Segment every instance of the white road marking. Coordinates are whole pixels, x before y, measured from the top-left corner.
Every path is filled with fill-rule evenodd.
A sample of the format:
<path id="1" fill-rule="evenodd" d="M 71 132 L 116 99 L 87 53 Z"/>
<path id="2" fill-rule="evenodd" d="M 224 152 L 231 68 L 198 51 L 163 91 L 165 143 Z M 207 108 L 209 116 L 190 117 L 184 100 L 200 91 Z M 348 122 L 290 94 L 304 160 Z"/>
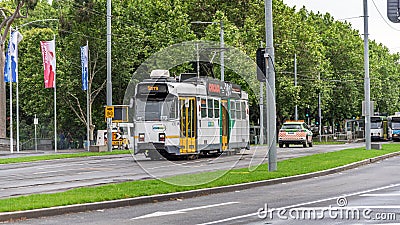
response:
<path id="1" fill-rule="evenodd" d="M 359 195 L 362 197 L 391 197 L 400 196 L 400 193 L 393 193 L 391 194 L 365 194 Z"/>
<path id="2" fill-rule="evenodd" d="M 196 207 L 183 209 L 179 210 L 171 211 L 159 211 L 149 214 L 133 218 L 129 219 L 131 220 L 134 220 L 148 218 L 163 216 L 178 214 L 182 214 L 187 212 L 190 211 L 208 208 L 223 206 L 226 205 L 237 204 L 240 202 L 225 202 L 227 203 L 222 203 L 209 205 Z"/>
<path id="3" fill-rule="evenodd" d="M 302 203 L 297 204 L 278 208 L 275 210 L 279 210 L 291 208 L 295 208 L 301 206 L 313 204 L 328 201 L 335 200 L 339 198 L 340 197 L 348 197 L 352 196 L 365 194 L 371 192 L 382 190 L 386 189 L 400 186 L 400 183 L 396 184 L 393 184 L 386 186 L 381 187 L 358 192 L 345 195 L 337 196 L 329 198 L 313 201 Z M 208 225 L 222 223 L 239 219 L 244 218 L 255 216 L 259 213 L 256 212 L 254 213 L 232 217 L 220 220 L 199 224 L 197 225 Z"/>

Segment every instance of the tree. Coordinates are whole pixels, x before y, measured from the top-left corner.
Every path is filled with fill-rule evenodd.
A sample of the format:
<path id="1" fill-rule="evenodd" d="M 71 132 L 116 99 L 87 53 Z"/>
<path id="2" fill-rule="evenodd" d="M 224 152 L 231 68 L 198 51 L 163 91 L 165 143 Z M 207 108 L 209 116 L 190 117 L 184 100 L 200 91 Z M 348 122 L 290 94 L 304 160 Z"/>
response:
<path id="1" fill-rule="evenodd" d="M 0 24 L 0 29 L 3 33 L 0 33 L 0 72 L 1 76 L 0 83 L 0 138 L 6 138 L 6 98 L 5 83 L 3 78 L 5 61 L 5 44 L 12 25 L 15 20 L 22 18 L 26 18 L 28 15 L 28 10 L 34 8 L 38 0 L 18 0 L 13 4 L 9 1 L 3 1 L 4 3 L 0 8 L 0 13 L 3 18 L 2 22 Z M 26 10 L 24 16 L 22 10 L 24 5 L 26 6 Z M 11 8 L 12 6 L 16 8 L 13 11 Z"/>

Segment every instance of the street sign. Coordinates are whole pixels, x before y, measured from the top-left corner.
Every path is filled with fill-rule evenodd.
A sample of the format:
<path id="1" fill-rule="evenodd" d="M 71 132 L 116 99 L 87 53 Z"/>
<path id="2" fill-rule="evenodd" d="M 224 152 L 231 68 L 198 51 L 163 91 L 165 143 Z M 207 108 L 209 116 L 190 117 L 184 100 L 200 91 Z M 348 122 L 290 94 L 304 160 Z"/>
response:
<path id="1" fill-rule="evenodd" d="M 113 118 L 114 116 L 114 106 L 106 106 L 105 109 L 105 118 Z"/>

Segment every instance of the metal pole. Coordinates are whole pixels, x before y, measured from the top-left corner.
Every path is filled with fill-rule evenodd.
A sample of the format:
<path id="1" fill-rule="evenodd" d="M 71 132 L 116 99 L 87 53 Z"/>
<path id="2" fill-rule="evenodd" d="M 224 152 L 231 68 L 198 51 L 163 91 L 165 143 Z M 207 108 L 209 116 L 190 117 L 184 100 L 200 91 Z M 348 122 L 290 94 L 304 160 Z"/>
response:
<path id="1" fill-rule="evenodd" d="M 371 109 L 370 102 L 370 88 L 369 67 L 369 56 L 368 35 L 368 9 L 367 0 L 363 0 L 364 18 L 364 63 L 365 77 L 364 81 L 365 103 L 365 134 L 366 146 L 366 150 L 370 150 L 371 148 L 371 134 L 370 113 Z"/>
<path id="2" fill-rule="evenodd" d="M 221 19 L 220 24 L 220 46 L 221 50 L 220 54 L 221 60 L 220 58 L 221 68 L 221 81 L 224 81 L 224 33 L 223 26 L 223 22 Z"/>
<path id="3" fill-rule="evenodd" d="M 264 101 L 263 94 L 264 96 L 263 87 L 263 82 L 260 82 L 260 123 L 259 121 L 260 127 L 260 135 L 259 142 L 260 144 L 264 144 L 264 133 L 263 135 L 264 127 L 264 121 L 263 119 L 264 109 L 263 105 Z"/>
<path id="4" fill-rule="evenodd" d="M 13 102 L 12 93 L 12 74 L 10 70 L 9 75 L 9 82 L 10 86 L 9 90 L 10 100 L 9 106 L 10 104 L 10 152 L 13 153 L 13 119 L 12 100 Z"/>
<path id="5" fill-rule="evenodd" d="M 298 55 L 294 54 L 294 86 L 297 87 L 297 56 Z M 295 120 L 298 120 L 298 106 L 296 103 L 295 108 Z"/>
<path id="6" fill-rule="evenodd" d="M 17 126 L 16 124 L 17 128 L 17 140 L 16 147 L 18 153 L 19 151 L 19 145 L 20 141 L 19 136 L 19 93 L 18 78 L 18 74 L 17 72 L 16 83 L 16 120 Z"/>
<path id="7" fill-rule="evenodd" d="M 35 150 L 37 153 L 37 123 L 38 121 L 35 113 L 34 125 L 35 127 Z"/>
<path id="8" fill-rule="evenodd" d="M 322 128 L 322 123 L 321 125 L 322 120 L 321 115 L 321 97 L 320 90 L 318 90 L 318 118 L 319 116 L 318 120 L 319 124 L 318 130 L 319 128 L 319 142 L 321 142 Z M 320 73 L 318 73 L 318 78 L 320 82 Z"/>
<path id="9" fill-rule="evenodd" d="M 200 44 L 196 43 L 196 54 L 197 60 L 196 58 L 197 62 L 197 76 L 199 79 L 200 73 L 200 65 L 199 61 L 200 61 L 199 51 L 199 47 L 198 45 Z"/>
<path id="10" fill-rule="evenodd" d="M 57 151 L 57 119 L 56 96 L 56 68 L 54 68 L 55 72 L 54 79 L 54 147 L 56 153 Z M 53 35 L 54 43 L 55 46 L 55 35 Z"/>
<path id="11" fill-rule="evenodd" d="M 90 151 L 90 136 L 89 138 L 90 132 L 90 123 L 89 118 L 90 120 L 89 112 L 90 114 L 89 103 L 90 105 L 89 98 L 89 64 L 89 51 L 88 40 L 86 45 L 87 47 L 87 54 L 86 54 L 88 58 L 87 61 L 88 61 L 88 65 L 86 78 L 87 88 L 86 86 L 87 102 L 87 119 L 86 117 L 87 123 L 87 151 Z"/>
<path id="12" fill-rule="evenodd" d="M 268 154 L 268 167 L 269 171 L 276 171 L 277 169 L 276 141 L 276 119 L 275 92 L 275 73 L 273 64 L 274 62 L 273 32 L 272 13 L 272 0 L 264 0 L 265 6 L 265 15 L 266 37 L 266 53 L 268 57 L 266 59 L 268 75 L 267 77 L 269 86 L 271 91 L 268 95 L 268 88 L 266 88 L 267 97 L 268 113 L 267 112 L 268 118 L 268 143 L 270 144 L 270 148 Z M 269 63 L 272 65 L 268 67 Z"/>
<path id="13" fill-rule="evenodd" d="M 107 106 L 112 106 L 112 88 L 111 69 L 111 0 L 107 0 Z M 111 118 L 107 118 L 107 141 L 108 151 L 111 152 L 112 150 L 112 120 Z"/>
<path id="14" fill-rule="evenodd" d="M 260 120 L 259 124 L 260 126 L 260 130 L 259 135 L 260 133 L 259 142 L 261 145 L 264 144 L 264 93 L 263 89 L 264 83 L 262 82 L 260 82 L 260 116 Z M 263 47 L 261 41 L 260 45 L 261 49 Z"/>

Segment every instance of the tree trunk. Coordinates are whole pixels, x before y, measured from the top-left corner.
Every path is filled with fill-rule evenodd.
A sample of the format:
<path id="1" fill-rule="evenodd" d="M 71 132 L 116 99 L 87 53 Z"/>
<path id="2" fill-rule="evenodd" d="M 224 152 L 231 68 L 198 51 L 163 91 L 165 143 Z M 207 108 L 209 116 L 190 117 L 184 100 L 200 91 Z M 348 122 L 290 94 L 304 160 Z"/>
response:
<path id="1" fill-rule="evenodd" d="M 4 79 L 4 66 L 5 62 L 4 47 L 4 43 L 3 43 L 1 44 L 0 45 L 0 71 L 0 138 L 6 138 L 6 91 Z"/>

